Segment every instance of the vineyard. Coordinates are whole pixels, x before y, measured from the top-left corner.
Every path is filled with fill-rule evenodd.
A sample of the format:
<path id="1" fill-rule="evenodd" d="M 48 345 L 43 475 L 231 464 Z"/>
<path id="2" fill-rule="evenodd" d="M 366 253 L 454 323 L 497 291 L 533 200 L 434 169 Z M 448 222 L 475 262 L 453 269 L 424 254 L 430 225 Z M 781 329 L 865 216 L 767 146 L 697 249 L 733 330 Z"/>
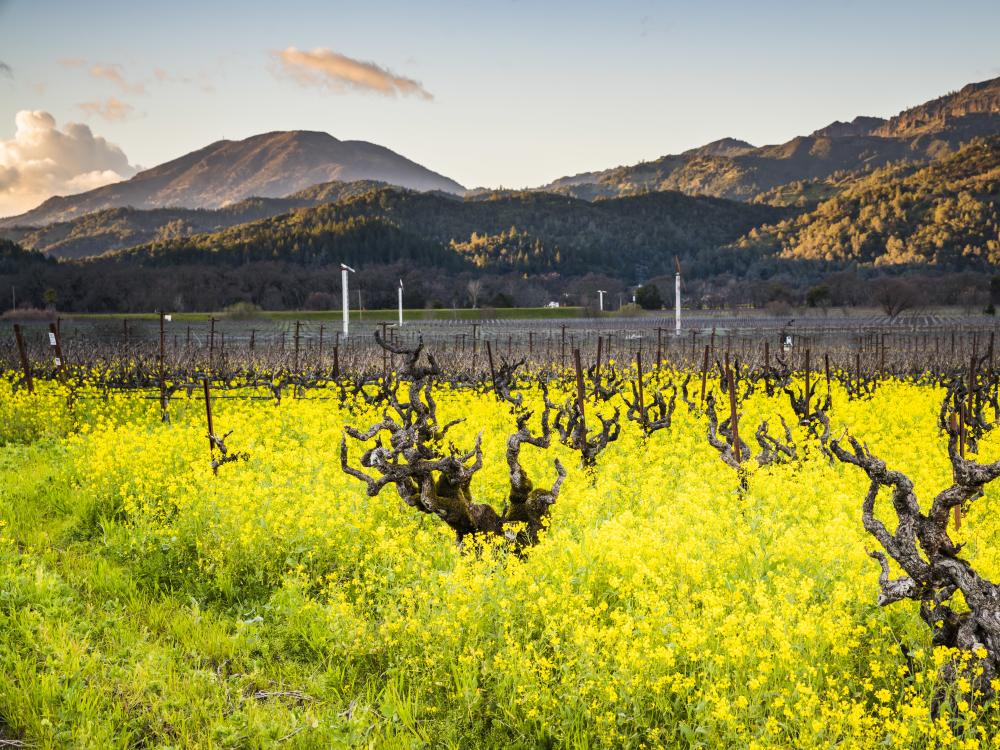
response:
<path id="1" fill-rule="evenodd" d="M 1000 520 L 1000 429 L 1000 387 L 992 330 L 983 328 L 698 329 L 675 337 L 667 327 L 601 329 L 593 325 L 403 327 L 372 325 L 346 339 L 315 323 L 266 332 L 212 322 L 197 328 L 160 319 L 144 329 L 19 326 L 0 349 L 0 747 L 268 747 L 991 748 L 1000 743 Z"/>

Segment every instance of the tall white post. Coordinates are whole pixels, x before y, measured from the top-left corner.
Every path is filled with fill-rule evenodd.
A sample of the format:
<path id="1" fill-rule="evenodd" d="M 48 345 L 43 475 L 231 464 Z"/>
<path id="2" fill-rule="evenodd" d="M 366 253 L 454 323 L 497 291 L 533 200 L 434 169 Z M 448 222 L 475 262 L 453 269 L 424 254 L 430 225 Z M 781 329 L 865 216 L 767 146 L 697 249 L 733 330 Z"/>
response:
<path id="1" fill-rule="evenodd" d="M 399 326 L 402 327 L 403 323 L 403 284 L 400 278 L 399 282 L 398 293 L 398 318 Z"/>
<path id="2" fill-rule="evenodd" d="M 604 290 L 597 290 L 599 295 L 599 308 L 602 313 L 604 309 L 603 304 L 603 295 L 607 292 Z"/>
<path id="3" fill-rule="evenodd" d="M 348 286 L 348 272 L 354 272 L 354 269 L 342 263 L 341 265 L 342 273 L 342 300 L 343 322 L 343 334 L 345 338 L 349 335 L 349 309 Z"/>
<path id="4" fill-rule="evenodd" d="M 675 334 L 679 335 L 681 331 L 681 277 L 680 273 L 675 273 Z"/>

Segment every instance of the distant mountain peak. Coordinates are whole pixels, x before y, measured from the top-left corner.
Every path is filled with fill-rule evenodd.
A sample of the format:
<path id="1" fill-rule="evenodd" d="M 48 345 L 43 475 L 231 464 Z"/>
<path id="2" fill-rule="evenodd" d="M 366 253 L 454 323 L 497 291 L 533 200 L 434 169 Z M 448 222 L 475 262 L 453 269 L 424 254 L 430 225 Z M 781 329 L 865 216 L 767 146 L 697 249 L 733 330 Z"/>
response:
<path id="1" fill-rule="evenodd" d="M 108 208 L 131 206 L 143 209 L 166 208 L 218 208 L 252 197 L 278 198 L 326 182 L 376 181 L 420 191 L 438 190 L 456 194 L 465 192 L 462 185 L 382 146 L 364 141 L 342 141 L 323 131 L 295 130 L 263 133 L 240 140 L 220 140 L 170 161 L 142 171 L 130 179 L 76 195 L 50 198 L 31 212 L 0 221 L 1 226 L 39 225 L 68 220 L 84 214 Z"/>
<path id="2" fill-rule="evenodd" d="M 870 135 L 878 128 L 886 124 L 886 120 L 878 117 L 858 116 L 849 122 L 835 121 L 823 128 L 814 131 L 811 135 L 815 137 L 845 137 Z"/>
<path id="3" fill-rule="evenodd" d="M 687 156 L 717 156 L 728 157 L 740 155 L 753 150 L 757 147 L 748 142 L 738 139 L 730 137 L 726 137 L 683 152 L 682 155 Z"/>

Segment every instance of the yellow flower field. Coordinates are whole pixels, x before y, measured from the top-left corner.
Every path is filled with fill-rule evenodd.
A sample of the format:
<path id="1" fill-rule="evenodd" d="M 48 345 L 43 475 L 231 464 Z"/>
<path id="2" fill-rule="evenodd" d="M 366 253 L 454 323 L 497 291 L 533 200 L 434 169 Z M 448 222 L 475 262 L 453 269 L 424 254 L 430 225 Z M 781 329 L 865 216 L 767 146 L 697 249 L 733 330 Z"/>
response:
<path id="1" fill-rule="evenodd" d="M 988 748 L 1000 745 L 1000 710 L 960 703 L 933 722 L 929 706 L 944 653 L 935 649 L 912 601 L 878 608 L 878 565 L 865 554 L 876 545 L 861 525 L 861 504 L 869 483 L 863 472 L 823 457 L 816 439 L 793 427 L 801 461 L 749 469 L 746 492 L 706 439 L 706 418 L 678 401 L 672 426 L 647 437 L 622 415 L 622 434 L 585 470 L 577 453 L 555 441 L 548 451 L 525 445 L 520 458 L 536 483 L 551 485 L 557 456 L 569 473 L 539 543 L 518 557 L 500 541 L 459 546 L 444 522 L 405 506 L 391 486 L 373 498 L 339 467 L 343 425 L 366 427 L 382 418 L 379 410 L 319 389 L 277 403 L 237 391 L 213 401 L 216 431 L 249 457 L 211 470 L 203 400 L 174 395 L 164 424 L 154 393 L 68 392 L 46 381 L 31 396 L 2 378 L 0 389 L 0 737 L 20 738 L 38 747 L 231 747 Z M 852 401 L 833 384 L 832 435 L 848 431 L 913 480 L 924 504 L 951 482 L 951 465 L 936 420 L 944 390 L 937 386 L 885 381 L 871 399 Z M 440 386 L 434 391 L 442 421 L 465 417 L 447 438 L 467 448 L 482 431 L 484 466 L 471 484 L 478 500 L 501 508 L 509 490 L 504 448 L 515 418 L 493 395 Z M 983 576 L 1000 579 L 997 489 L 988 487 L 955 536 Z M 742 406 L 741 432 L 748 443 L 760 421 L 797 423 L 787 398 L 757 392 Z M 1000 436 L 991 431 L 979 444 L 980 461 L 1000 459 Z M 524 391 L 537 416 L 541 392 Z M 616 400 L 587 408 L 609 413 Z"/>

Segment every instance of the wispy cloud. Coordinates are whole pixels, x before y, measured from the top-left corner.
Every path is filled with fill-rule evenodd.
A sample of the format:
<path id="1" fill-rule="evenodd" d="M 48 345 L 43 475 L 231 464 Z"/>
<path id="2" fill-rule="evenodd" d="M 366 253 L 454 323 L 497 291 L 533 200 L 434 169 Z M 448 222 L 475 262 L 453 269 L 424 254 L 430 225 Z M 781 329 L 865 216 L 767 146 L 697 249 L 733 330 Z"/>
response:
<path id="1" fill-rule="evenodd" d="M 10 65 L 0 60 L 0 76 L 9 78 L 13 78 L 13 71 Z"/>
<path id="2" fill-rule="evenodd" d="M 201 72 L 197 78 L 183 75 L 177 75 L 159 67 L 153 69 L 153 77 L 158 84 L 177 84 L 195 86 L 207 93 L 215 92 L 215 88 L 212 84 L 207 74 Z"/>
<path id="3" fill-rule="evenodd" d="M 0 141 L 0 216 L 18 213 L 33 207 L 52 195 L 77 193 L 117 181 L 133 175 L 136 171 L 119 147 L 94 134 L 86 124 L 67 123 L 61 130 L 49 112 L 24 110 L 15 114 L 16 131 L 12 139 Z"/>
<path id="4" fill-rule="evenodd" d="M 62 58 L 57 61 L 63 67 L 71 69 L 74 68 L 82 68 L 87 64 L 85 59 L 72 57 L 70 58 Z"/>
<path id="5" fill-rule="evenodd" d="M 110 97 L 103 101 L 96 101 L 82 102 L 76 106 L 89 115 L 95 115 L 109 121 L 120 121 L 125 120 L 132 116 L 134 112 L 134 107 L 129 104 L 114 97 Z"/>
<path id="6" fill-rule="evenodd" d="M 139 82 L 134 83 L 127 80 L 122 66 L 118 64 L 107 64 L 103 65 L 94 65 L 90 68 L 89 73 L 94 78 L 106 80 L 121 88 L 121 90 L 127 93 L 140 94 L 145 93 L 145 87 L 143 83 Z"/>
<path id="7" fill-rule="evenodd" d="M 310 51 L 300 50 L 294 47 L 271 53 L 279 66 L 280 71 L 300 84 L 310 86 L 322 86 L 336 92 L 351 90 L 377 93 L 386 96 L 414 96 L 431 101 L 433 97 L 418 81 L 398 75 L 388 69 L 374 63 L 354 59 L 325 48 L 317 48 Z"/>

